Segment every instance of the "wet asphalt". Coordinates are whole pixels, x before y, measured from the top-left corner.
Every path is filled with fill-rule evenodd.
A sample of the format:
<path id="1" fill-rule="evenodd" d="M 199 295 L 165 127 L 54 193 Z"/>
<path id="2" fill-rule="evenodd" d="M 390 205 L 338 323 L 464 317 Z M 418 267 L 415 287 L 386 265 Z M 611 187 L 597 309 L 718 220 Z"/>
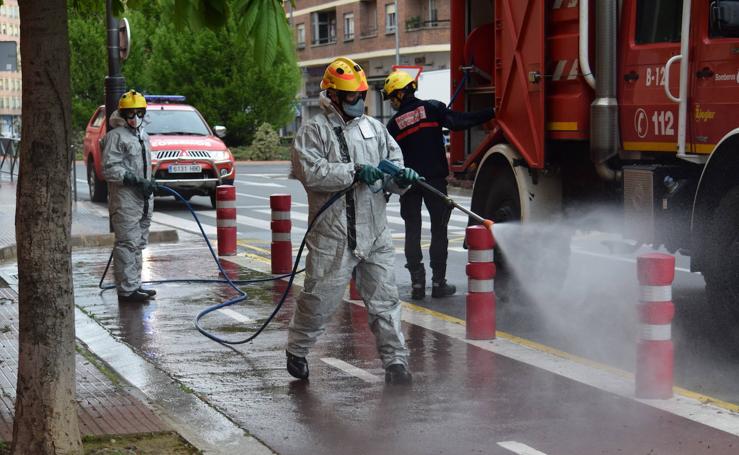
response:
<path id="1" fill-rule="evenodd" d="M 113 290 L 101 294 L 97 284 L 109 252 L 101 250 L 80 250 L 74 254 L 76 305 L 117 338 L 182 384 L 182 390 L 200 397 L 278 453 L 329 453 L 388 454 L 474 453 L 507 454 L 506 442 L 517 441 L 548 455 L 608 453 L 631 454 L 738 453 L 735 436 L 553 374 L 415 325 L 404 323 L 415 384 L 410 388 L 386 387 L 364 308 L 344 304 L 310 356 L 311 383 L 293 381 L 283 368 L 286 328 L 294 301 L 290 297 L 276 319 L 254 343 L 227 347 L 211 341 L 196 332 L 191 321 L 198 311 L 234 295 L 225 285 L 157 285 L 157 298 L 146 305 L 119 305 Z M 499 300 L 498 329 L 628 371 L 633 371 L 635 328 L 633 310 L 637 289 L 633 284 L 634 264 L 625 260 L 604 267 L 602 257 L 591 255 L 575 262 L 560 294 L 526 301 Z M 702 278 L 689 274 L 676 282 L 674 298 L 678 311 L 673 329 L 676 347 L 676 382 L 693 390 L 737 402 L 736 360 L 725 339 L 729 324 L 713 314 L 702 292 Z M 151 245 L 145 252 L 145 279 L 160 279 L 176 277 L 218 278 L 204 243 L 195 236 L 184 235 L 178 244 Z M 271 312 L 281 289 L 279 285 L 248 286 L 249 301 L 233 309 L 254 322 L 245 323 L 217 311 L 203 322 L 208 329 L 231 339 L 245 338 Z M 462 286 L 460 294 L 450 299 L 427 299 L 419 304 L 464 319 L 464 280 L 451 264 L 452 279 Z M 371 374 L 362 380 L 336 368 L 334 358 Z M 400 264 L 398 276 L 401 295 L 410 292 Z M 262 277 L 258 272 L 241 269 L 241 278 Z M 251 233 L 246 241 L 264 247 L 257 235 Z M 173 216 L 175 208 L 163 203 L 163 211 Z M 586 286 L 577 283 L 598 281 L 600 286 Z M 450 264 L 460 259 L 450 254 Z"/>

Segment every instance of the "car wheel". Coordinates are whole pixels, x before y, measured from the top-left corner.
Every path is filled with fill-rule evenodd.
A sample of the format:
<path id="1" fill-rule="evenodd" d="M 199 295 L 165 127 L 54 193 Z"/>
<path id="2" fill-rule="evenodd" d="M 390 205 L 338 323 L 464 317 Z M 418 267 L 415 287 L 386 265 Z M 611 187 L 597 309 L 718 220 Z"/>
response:
<path id="1" fill-rule="evenodd" d="M 91 159 L 87 164 L 87 179 L 91 202 L 106 202 L 108 194 L 107 182 L 98 180 L 95 170 L 94 162 Z"/>
<path id="2" fill-rule="evenodd" d="M 210 198 L 212 209 L 216 209 L 216 193 L 214 190 L 211 194 L 210 192 Z"/>
<path id="3" fill-rule="evenodd" d="M 706 257 L 710 258 L 703 271 L 706 284 L 707 297 L 710 305 L 718 306 L 720 311 L 735 321 L 739 321 L 739 228 L 739 187 L 735 187 L 722 198 L 714 214 L 713 220 L 704 241 Z"/>

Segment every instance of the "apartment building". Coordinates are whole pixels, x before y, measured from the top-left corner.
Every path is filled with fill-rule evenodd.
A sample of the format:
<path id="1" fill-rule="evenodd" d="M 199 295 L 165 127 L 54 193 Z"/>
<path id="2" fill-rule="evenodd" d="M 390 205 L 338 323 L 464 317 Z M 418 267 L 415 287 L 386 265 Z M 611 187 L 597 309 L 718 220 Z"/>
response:
<path id="1" fill-rule="evenodd" d="M 370 88 L 366 101 L 369 114 L 385 122 L 393 115 L 388 103 L 382 101 L 380 91 L 386 77 L 396 63 L 396 32 L 398 36 L 399 65 L 421 65 L 425 71 L 449 69 L 450 41 L 449 21 L 450 17 L 450 5 L 448 1 L 434 0 L 397 0 L 397 9 L 395 0 L 296 0 L 296 7 L 292 9 L 287 1 L 286 9 L 296 40 L 298 60 L 303 72 L 303 85 L 300 94 L 300 115 L 307 119 L 319 112 L 318 99 L 320 81 L 326 67 L 335 57 L 346 56 L 358 62 L 364 69 L 368 77 Z"/>
<path id="2" fill-rule="evenodd" d="M 0 68 L 0 136 L 18 136 L 20 132 L 20 120 L 22 103 L 21 98 L 21 82 L 20 61 L 14 70 L 9 66 Z M 16 52 L 19 48 L 20 32 L 20 24 L 19 9 L 17 0 L 5 0 L 0 8 L 0 42 L 14 43 Z"/>

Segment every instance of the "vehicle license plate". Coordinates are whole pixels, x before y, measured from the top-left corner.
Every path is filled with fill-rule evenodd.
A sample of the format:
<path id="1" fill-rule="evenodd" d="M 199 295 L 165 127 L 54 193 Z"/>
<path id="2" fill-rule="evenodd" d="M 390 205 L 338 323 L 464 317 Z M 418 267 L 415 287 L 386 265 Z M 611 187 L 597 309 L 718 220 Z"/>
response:
<path id="1" fill-rule="evenodd" d="M 198 173 L 202 170 L 200 164 L 189 164 L 187 165 L 171 165 L 167 168 L 169 173 Z"/>

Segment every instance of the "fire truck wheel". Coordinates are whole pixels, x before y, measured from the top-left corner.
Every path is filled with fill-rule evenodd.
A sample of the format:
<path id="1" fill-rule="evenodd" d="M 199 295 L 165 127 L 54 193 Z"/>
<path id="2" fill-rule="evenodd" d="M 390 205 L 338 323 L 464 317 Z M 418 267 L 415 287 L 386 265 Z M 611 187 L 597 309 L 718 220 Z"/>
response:
<path id="1" fill-rule="evenodd" d="M 98 180 L 95 170 L 93 161 L 89 160 L 87 164 L 87 179 L 90 197 L 92 202 L 106 202 L 108 194 L 107 182 Z"/>
<path id="2" fill-rule="evenodd" d="M 518 223 L 521 218 L 521 212 L 518 189 L 516 183 L 515 177 L 511 169 L 507 167 L 495 167 L 490 174 L 487 194 L 482 212 L 486 218 L 490 219 L 496 223 Z M 495 290 L 497 298 L 503 302 L 518 294 L 517 290 L 519 286 L 501 248 L 497 244 L 494 249 L 496 269 Z"/>
<path id="3" fill-rule="evenodd" d="M 705 270 L 703 272 L 706 283 L 706 288 L 709 304 L 725 306 L 725 309 L 729 316 L 739 321 L 739 228 L 739 187 L 735 187 L 722 198 L 714 215 L 714 219 L 705 241 L 707 258 Z"/>

